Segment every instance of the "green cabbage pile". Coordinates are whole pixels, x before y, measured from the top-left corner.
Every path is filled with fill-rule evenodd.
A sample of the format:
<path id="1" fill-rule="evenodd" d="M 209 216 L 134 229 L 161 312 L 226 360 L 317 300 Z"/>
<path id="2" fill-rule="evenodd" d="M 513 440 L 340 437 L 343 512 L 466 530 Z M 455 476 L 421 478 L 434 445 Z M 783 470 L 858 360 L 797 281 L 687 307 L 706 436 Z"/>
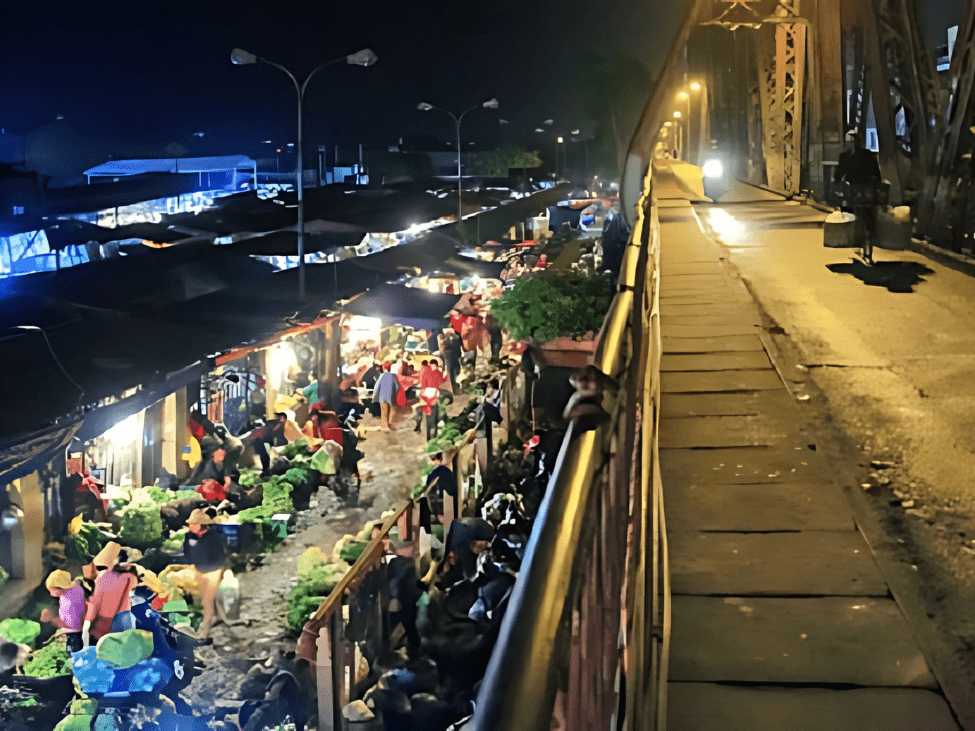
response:
<path id="1" fill-rule="evenodd" d="M 303 571 L 299 572 L 299 582 L 292 591 L 289 599 L 288 610 L 286 618 L 289 629 L 295 632 L 299 632 L 310 617 L 334 588 L 348 569 L 346 565 L 337 565 L 321 562 L 317 562 Z"/>
<path id="2" fill-rule="evenodd" d="M 263 493 L 262 506 L 267 509 L 271 510 L 269 516 L 278 513 L 294 513 L 294 506 L 290 494 L 293 490 L 294 486 L 282 477 L 276 476 L 272 476 L 263 486 Z"/>
<path id="3" fill-rule="evenodd" d="M 34 621 L 16 618 L 9 618 L 0 622 L 0 635 L 8 641 L 14 643 L 27 645 L 33 649 L 35 645 L 35 642 L 40 633 L 41 628 L 39 623 Z"/>
<path id="4" fill-rule="evenodd" d="M 159 505 L 154 502 L 142 504 L 131 504 L 122 512 L 119 533 L 120 540 L 123 544 L 143 549 L 160 545 L 162 541 L 163 525 Z"/>
<path id="5" fill-rule="evenodd" d="M 88 563 L 101 549 L 104 537 L 93 523 L 85 522 L 77 534 L 65 536 L 65 557 L 69 560 L 84 565 Z"/>
<path id="6" fill-rule="evenodd" d="M 315 470 L 306 467 L 296 466 L 286 471 L 282 477 L 283 480 L 293 485 L 296 490 L 312 492 L 318 487 L 319 475 Z"/>
<path id="7" fill-rule="evenodd" d="M 24 665 L 24 675 L 40 678 L 45 678 L 71 674 L 71 657 L 64 642 L 56 640 L 35 651 L 31 660 Z"/>
<path id="8" fill-rule="evenodd" d="M 177 499 L 176 495 L 171 491 L 155 486 L 146 488 L 146 493 L 151 500 L 158 505 L 161 505 Z"/>
<path id="9" fill-rule="evenodd" d="M 261 476 L 262 470 L 259 468 L 244 468 L 240 470 L 239 479 L 238 477 L 237 483 L 243 487 L 254 487 L 262 482 Z"/>

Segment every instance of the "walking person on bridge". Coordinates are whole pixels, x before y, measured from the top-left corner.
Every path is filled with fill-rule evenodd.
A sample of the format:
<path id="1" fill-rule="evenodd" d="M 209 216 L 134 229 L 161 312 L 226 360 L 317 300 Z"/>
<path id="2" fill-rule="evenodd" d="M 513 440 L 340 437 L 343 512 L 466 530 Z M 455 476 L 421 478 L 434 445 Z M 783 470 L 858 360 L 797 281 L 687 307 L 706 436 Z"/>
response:
<path id="1" fill-rule="evenodd" d="M 834 174 L 834 183 L 847 183 L 848 191 L 842 210 L 852 213 L 863 222 L 867 241 L 872 241 L 875 232 L 876 212 L 882 177 L 876 154 L 864 146 L 863 137 L 856 127 L 846 134 L 846 149 L 840 156 Z M 862 234 L 858 224 L 857 237 L 859 241 Z"/>

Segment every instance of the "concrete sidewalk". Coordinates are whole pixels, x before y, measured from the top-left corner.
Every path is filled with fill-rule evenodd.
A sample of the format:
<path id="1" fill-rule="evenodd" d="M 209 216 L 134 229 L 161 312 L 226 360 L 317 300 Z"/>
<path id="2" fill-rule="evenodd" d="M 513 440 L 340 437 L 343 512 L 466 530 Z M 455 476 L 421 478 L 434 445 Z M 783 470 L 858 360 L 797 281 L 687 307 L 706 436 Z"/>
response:
<path id="1" fill-rule="evenodd" d="M 718 731 L 756 729 L 890 731 L 958 729 L 906 622 L 854 523 L 850 508 L 815 449 L 801 433 L 796 405 L 764 350 L 759 312 L 745 286 L 723 265 L 721 248 L 702 233 L 688 203 L 661 202 L 661 322 L 663 339 L 660 456 L 667 516 L 673 595 L 673 615 L 668 728 L 672 731 Z"/>

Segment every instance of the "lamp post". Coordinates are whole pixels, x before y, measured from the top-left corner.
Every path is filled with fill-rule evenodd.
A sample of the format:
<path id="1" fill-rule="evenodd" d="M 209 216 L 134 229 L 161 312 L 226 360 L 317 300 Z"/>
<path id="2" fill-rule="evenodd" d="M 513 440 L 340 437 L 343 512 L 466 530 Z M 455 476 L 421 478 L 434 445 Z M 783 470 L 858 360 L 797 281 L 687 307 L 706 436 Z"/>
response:
<path id="1" fill-rule="evenodd" d="M 296 89 L 298 102 L 297 139 L 297 204 L 298 212 L 297 237 L 299 264 L 299 275 L 298 296 L 300 301 L 305 301 L 304 220 L 303 184 L 303 99 L 308 83 L 317 72 L 324 68 L 341 62 L 366 67 L 375 63 L 379 57 L 370 49 L 364 49 L 354 53 L 324 62 L 311 71 L 301 85 L 293 74 L 282 65 L 238 48 L 234 48 L 231 53 L 231 62 L 236 65 L 246 65 L 260 62 L 278 69 L 285 73 L 292 81 Z"/>
<path id="2" fill-rule="evenodd" d="M 499 103 L 496 97 L 486 101 L 481 104 L 475 105 L 467 109 L 458 116 L 446 109 L 424 102 L 419 103 L 417 108 L 422 111 L 438 110 L 450 116 L 455 122 L 457 153 L 457 167 L 458 181 L 457 185 L 458 203 L 458 214 L 457 219 L 459 232 L 461 222 L 463 217 L 462 210 L 462 182 L 461 159 L 461 122 L 464 116 L 469 112 L 479 108 L 498 109 Z"/>

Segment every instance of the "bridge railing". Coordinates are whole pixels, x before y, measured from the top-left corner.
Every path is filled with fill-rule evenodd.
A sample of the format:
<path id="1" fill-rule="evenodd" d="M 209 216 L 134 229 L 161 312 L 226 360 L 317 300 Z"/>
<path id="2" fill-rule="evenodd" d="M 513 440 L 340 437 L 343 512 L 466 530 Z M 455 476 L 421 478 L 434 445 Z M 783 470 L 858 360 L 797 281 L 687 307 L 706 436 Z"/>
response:
<path id="1" fill-rule="evenodd" d="M 379 567 L 384 556 L 398 554 L 417 559 L 428 545 L 424 546 L 425 533 L 421 531 L 419 501 L 426 496 L 429 489 L 417 497 L 408 499 L 373 529 L 373 536 L 359 557 L 304 625 L 296 650 L 298 656 L 309 661 L 317 691 L 318 731 L 336 731 L 343 728 L 342 709 L 349 702 L 357 699 L 355 692 L 358 666 L 355 643 L 346 638 L 346 627 L 350 620 L 350 610 L 357 590 L 368 574 Z M 446 531 L 457 513 L 467 502 L 468 476 L 462 468 L 468 458 L 474 433 L 472 429 L 455 449 L 454 472 L 459 476 L 457 500 L 444 500 L 444 526 Z M 379 602 L 374 602 L 375 626 L 380 627 L 386 641 L 389 628 L 382 615 Z"/>
<path id="2" fill-rule="evenodd" d="M 582 431 L 577 419 L 570 425 L 536 521 L 476 706 L 475 731 L 512 731 L 614 729 L 621 716 L 628 730 L 665 728 L 670 599 L 664 516 L 658 458 L 660 332 L 659 313 L 659 224 L 648 172 L 630 242 L 625 253 L 617 291 L 597 341 L 594 365 L 620 383 L 618 392 L 605 394 L 603 405 L 612 418 L 595 430 Z"/>

